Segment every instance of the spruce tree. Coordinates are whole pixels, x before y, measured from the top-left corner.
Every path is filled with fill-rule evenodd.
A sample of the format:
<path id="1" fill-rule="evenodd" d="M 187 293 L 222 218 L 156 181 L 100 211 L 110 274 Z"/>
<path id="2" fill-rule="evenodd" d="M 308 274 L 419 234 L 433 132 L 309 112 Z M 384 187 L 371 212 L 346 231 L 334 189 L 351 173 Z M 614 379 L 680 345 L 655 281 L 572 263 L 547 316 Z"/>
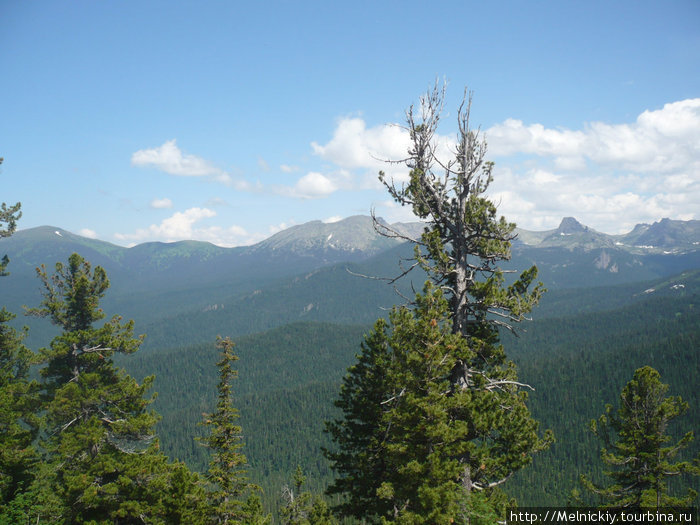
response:
<path id="1" fill-rule="evenodd" d="M 632 380 L 623 388 L 618 408 L 614 409 L 612 405 L 606 405 L 605 413 L 597 420 L 590 421 L 591 431 L 602 440 L 601 459 L 611 469 L 604 472 L 611 482 L 605 486 L 599 486 L 585 476 L 580 477 L 584 487 L 594 494 L 600 496 L 606 507 L 653 507 L 690 506 L 698 493 L 689 487 L 685 496 L 680 497 L 669 495 L 669 479 L 686 474 L 700 476 L 700 456 L 693 463 L 688 461 L 672 462 L 678 453 L 689 445 L 694 438 L 693 430 L 685 433 L 682 438 L 674 443 L 672 437 L 667 434 L 669 424 L 687 411 L 689 405 L 679 397 L 665 397 L 669 387 L 660 381 L 660 373 L 648 365 L 636 370 Z"/>
<path id="2" fill-rule="evenodd" d="M 166 496 L 179 481 L 176 475 L 177 469 L 168 465 L 166 457 L 159 452 L 154 427 L 158 418 L 149 408 L 152 398 L 146 396 L 154 377 L 147 378 L 140 384 L 113 364 L 112 356 L 116 353 L 129 354 L 138 349 L 142 339 L 133 337 L 133 320 L 125 323 L 117 316 L 97 328 L 94 324 L 105 317 L 98 304 L 110 284 L 102 267 L 94 268 L 78 254 L 72 254 L 67 265 L 57 262 L 55 274 L 49 275 L 43 266 L 36 271 L 42 282 L 44 299 L 40 307 L 28 310 L 30 314 L 48 318 L 63 331 L 51 341 L 50 347 L 41 349 L 41 370 L 46 428 L 41 444 L 45 451 L 45 462 L 48 467 L 48 477 L 29 489 L 38 499 L 29 510 L 32 520 L 41 518 L 42 509 L 36 506 L 47 492 L 60 502 L 60 509 L 53 508 L 55 522 L 80 523 L 178 523 L 165 517 L 179 512 L 173 505 L 182 510 L 193 503 L 184 499 L 168 503 Z M 196 481 L 189 477 L 185 482 L 190 492 Z"/>
<path id="3" fill-rule="evenodd" d="M 448 523 L 458 519 L 470 524 L 479 521 L 470 510 L 479 507 L 480 516 L 503 510 L 493 491 L 529 462 L 532 454 L 547 446 L 552 436 L 540 439 L 525 403 L 524 385 L 518 381 L 514 363 L 508 360 L 499 339 L 501 329 L 517 333 L 516 327 L 536 305 L 544 291 L 534 266 L 524 271 L 508 285 L 500 264 L 510 258 L 515 225 L 498 216 L 496 207 L 485 194 L 492 180 L 493 164 L 485 160 L 486 145 L 480 134 L 469 127 L 471 96 L 466 96 L 458 112 L 458 136 L 453 159 L 439 158 L 436 134 L 446 93 L 436 87 L 422 98 L 419 113 L 409 108 L 406 121 L 411 144 L 405 164 L 410 170 L 408 182 L 398 185 L 381 172 L 380 179 L 396 202 L 410 207 L 425 226 L 420 239 L 410 238 L 375 218 L 375 228 L 384 235 L 411 241 L 415 244 L 413 264 L 391 283 L 419 266 L 429 275 L 429 285 L 410 308 L 399 308 L 392 313 L 390 330 L 381 320 L 366 341 L 358 361 L 344 381 L 338 404 L 344 415 L 328 427 L 338 449 L 327 453 L 339 477 L 329 490 L 347 498 L 338 508 L 345 515 L 400 523 Z"/>
<path id="4" fill-rule="evenodd" d="M 262 509 L 250 492 L 260 489 L 248 480 L 246 468 L 247 460 L 242 451 L 244 445 L 241 426 L 235 424 L 239 417 L 239 412 L 234 405 L 233 381 L 237 378 L 238 373 L 232 366 L 238 358 L 234 351 L 234 343 L 228 338 L 219 338 L 216 345 L 220 352 L 220 359 L 217 363 L 220 378 L 217 389 L 218 393 L 216 411 L 211 414 L 205 414 L 204 425 L 210 428 L 210 435 L 200 441 L 212 451 L 212 455 L 207 475 L 212 488 L 208 495 L 212 523 L 236 524 L 249 523 L 265 523 L 267 519 L 262 513 Z"/>

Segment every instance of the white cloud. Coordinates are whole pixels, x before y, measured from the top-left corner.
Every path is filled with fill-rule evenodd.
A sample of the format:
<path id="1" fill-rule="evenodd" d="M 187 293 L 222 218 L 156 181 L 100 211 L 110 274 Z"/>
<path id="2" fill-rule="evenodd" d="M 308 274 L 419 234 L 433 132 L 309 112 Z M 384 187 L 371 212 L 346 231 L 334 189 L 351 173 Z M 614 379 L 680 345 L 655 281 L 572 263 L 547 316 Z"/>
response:
<path id="1" fill-rule="evenodd" d="M 97 238 L 97 234 L 94 230 L 86 228 L 84 228 L 79 231 L 79 235 L 92 239 L 96 239 Z"/>
<path id="2" fill-rule="evenodd" d="M 282 172 L 289 173 L 299 171 L 299 167 L 298 166 L 294 166 L 283 164 L 281 166 L 280 164 L 280 169 Z"/>
<path id="3" fill-rule="evenodd" d="M 338 222 L 344 219 L 342 218 L 344 217 L 337 215 L 326 218 L 322 221 L 323 223 L 330 224 Z"/>
<path id="4" fill-rule="evenodd" d="M 407 158 L 410 145 L 410 137 L 406 128 L 396 124 L 384 124 L 368 128 L 364 120 L 358 117 L 339 119 L 331 141 L 324 145 L 312 141 L 311 145 L 314 153 L 320 157 L 346 170 L 360 170 L 361 177 L 353 177 L 353 186 L 362 189 L 379 189 L 383 186 L 378 180 L 378 171 L 383 171 L 388 179 L 400 183 L 407 181 L 409 170 L 402 161 Z M 437 157 L 442 160 L 451 157 L 455 147 L 455 135 L 436 135 Z"/>
<path id="5" fill-rule="evenodd" d="M 521 153 L 554 158 L 560 168 L 583 169 L 585 159 L 602 166 L 639 172 L 668 173 L 688 167 L 700 168 L 700 97 L 667 104 L 661 110 L 645 111 L 631 124 L 610 124 L 602 122 L 589 123 L 583 130 L 548 129 L 540 124 L 525 125 L 521 120 L 509 119 L 488 129 L 486 133 L 488 139 L 490 155 L 505 156 Z"/>
<path id="6" fill-rule="evenodd" d="M 540 168 L 520 171 L 517 167 L 504 166 L 497 164 L 493 183 L 488 193 L 499 205 L 499 212 L 523 228 L 536 230 L 555 228 L 563 216 L 573 215 L 583 223 L 606 233 L 623 233 L 631 230 L 635 224 L 644 222 L 649 223 L 664 217 L 683 219 L 696 217 L 700 206 L 700 180 L 685 174 L 655 175 L 565 172 L 554 174 Z"/>
<path id="7" fill-rule="evenodd" d="M 312 141 L 311 145 L 315 154 L 334 163 L 342 168 L 363 168 L 380 169 L 386 166 L 385 160 L 399 160 L 406 157 L 409 145 L 408 134 L 404 129 L 396 125 L 387 124 L 367 129 L 364 119 L 358 118 L 344 118 L 339 121 L 332 138 L 325 146 Z"/>
<path id="8" fill-rule="evenodd" d="M 282 192 L 294 197 L 307 199 L 322 198 L 327 196 L 338 190 L 338 185 L 328 177 L 318 172 L 310 172 L 298 180 L 294 187 L 282 190 Z"/>
<path id="9" fill-rule="evenodd" d="M 257 233 L 251 234 L 244 228 L 238 225 L 222 226 L 217 225 L 203 226 L 200 222 L 217 216 L 216 212 L 207 208 L 192 207 L 182 212 L 177 212 L 165 219 L 159 224 L 153 224 L 145 228 L 138 229 L 132 233 L 115 233 L 115 240 L 134 245 L 138 243 L 155 241 L 166 242 L 172 242 L 184 240 L 194 240 L 203 241 L 226 247 L 248 245 L 263 240 L 267 235 Z"/>
<path id="10" fill-rule="evenodd" d="M 578 130 L 548 129 L 539 124 L 526 125 L 512 118 L 486 131 L 490 153 L 501 158 L 497 159 L 494 183 L 490 193 L 499 196 L 502 202 L 500 211 L 523 227 L 534 229 L 538 226 L 555 227 L 563 215 L 574 215 L 583 222 L 597 229 L 610 233 L 627 232 L 638 222 L 652 222 L 664 217 L 681 219 L 698 218 L 700 207 L 700 99 L 690 99 L 664 105 L 661 109 L 643 111 L 633 122 L 618 124 L 593 122 Z M 527 160 L 511 155 L 530 154 Z"/>
<path id="11" fill-rule="evenodd" d="M 131 161 L 133 165 L 143 167 L 154 167 L 159 170 L 173 175 L 184 176 L 196 176 L 221 175 L 222 171 L 212 165 L 206 160 L 194 155 L 185 154 L 178 148 L 175 138 L 156 148 L 139 150 L 132 155 Z"/>
<path id="12" fill-rule="evenodd" d="M 486 132 L 490 155 L 504 156 L 522 152 L 540 155 L 563 156 L 579 156 L 586 137 L 582 131 L 558 130 L 545 129 L 541 124 L 534 124 L 526 127 L 521 120 L 508 119 L 502 123 L 489 128 Z"/>
<path id="13" fill-rule="evenodd" d="M 163 209 L 172 208 L 173 204 L 171 200 L 168 198 L 164 198 L 160 199 L 156 198 L 151 201 L 150 206 L 151 208 L 156 209 Z"/>
<path id="14" fill-rule="evenodd" d="M 144 229 L 138 229 L 136 232 L 129 234 L 118 233 L 114 235 L 118 240 L 125 241 L 136 241 L 140 242 L 154 240 L 169 242 L 191 239 L 195 238 L 193 225 L 205 218 L 210 218 L 216 216 L 216 212 L 207 208 L 194 207 L 188 209 L 183 212 L 177 212 L 165 219 L 159 224 L 154 224 Z"/>

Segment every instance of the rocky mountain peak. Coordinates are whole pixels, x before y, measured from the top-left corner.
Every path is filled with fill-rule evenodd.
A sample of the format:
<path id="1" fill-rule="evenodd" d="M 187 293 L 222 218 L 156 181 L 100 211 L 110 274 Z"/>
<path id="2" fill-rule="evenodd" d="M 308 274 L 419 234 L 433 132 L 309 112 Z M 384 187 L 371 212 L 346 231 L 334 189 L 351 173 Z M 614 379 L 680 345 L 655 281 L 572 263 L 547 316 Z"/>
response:
<path id="1" fill-rule="evenodd" d="M 588 231 L 588 227 L 585 226 L 578 222 L 575 218 L 571 217 L 566 217 L 562 219 L 562 221 L 557 229 L 557 233 L 570 234 L 574 233 L 578 233 Z"/>

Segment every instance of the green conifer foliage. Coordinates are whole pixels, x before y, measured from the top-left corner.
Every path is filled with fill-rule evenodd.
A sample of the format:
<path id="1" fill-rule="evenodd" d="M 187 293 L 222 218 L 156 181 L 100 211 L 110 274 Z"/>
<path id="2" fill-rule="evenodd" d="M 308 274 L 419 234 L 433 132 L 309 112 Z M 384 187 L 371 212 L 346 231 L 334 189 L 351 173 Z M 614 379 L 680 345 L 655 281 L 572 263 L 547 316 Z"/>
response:
<path id="1" fill-rule="evenodd" d="M 693 463 L 686 461 L 673 462 L 674 457 L 694 439 L 694 432 L 690 431 L 674 444 L 667 432 L 669 423 L 687 411 L 689 405 L 679 397 L 665 397 L 669 386 L 661 382 L 659 373 L 653 367 L 647 366 L 636 370 L 632 380 L 624 387 L 620 396 L 619 408 L 615 409 L 610 405 L 606 405 L 605 413 L 597 420 L 591 421 L 591 431 L 603 441 L 604 447 L 601 451 L 601 460 L 612 468 L 604 473 L 612 482 L 604 487 L 598 486 L 585 476 L 580 477 L 585 488 L 601 497 L 607 507 L 648 507 L 689 506 L 697 496 L 697 492 L 689 488 L 684 498 L 669 495 L 668 479 L 685 474 L 700 476 L 700 456 Z"/>
<path id="2" fill-rule="evenodd" d="M 206 414 L 203 424 L 211 429 L 209 436 L 200 441 L 213 451 L 207 476 L 212 488 L 208 496 L 213 522 L 233 524 L 242 523 L 265 523 L 266 518 L 262 513 L 262 508 L 256 504 L 256 500 L 249 498 L 251 491 L 260 490 L 248 480 L 246 468 L 247 460 L 242 451 L 243 445 L 242 428 L 235 423 L 239 417 L 239 412 L 234 405 L 233 381 L 237 378 L 238 373 L 231 365 L 240 358 L 234 352 L 234 343 L 228 338 L 219 338 L 216 345 L 220 352 L 220 360 L 216 363 L 219 370 L 218 396 L 216 410 L 213 414 Z"/>
<path id="3" fill-rule="evenodd" d="M 271 525 L 272 521 L 271 515 L 264 513 L 259 493 L 251 493 L 241 508 L 242 511 L 243 521 L 246 525 Z"/>
<path id="4" fill-rule="evenodd" d="M 313 494 L 302 489 L 306 479 L 300 466 L 297 466 L 294 476 L 293 483 L 293 487 L 284 486 L 283 495 L 286 503 L 280 512 L 281 521 L 282 525 L 336 525 L 337 523 L 324 499 L 319 495 Z"/>
<path id="5" fill-rule="evenodd" d="M 47 317 L 63 331 L 53 339 L 49 348 L 40 349 L 41 356 L 46 430 L 42 445 L 46 452 L 45 461 L 50 466 L 51 478 L 40 483 L 62 503 L 61 518 L 70 523 L 118 523 L 165 522 L 163 517 L 171 510 L 165 508 L 164 492 L 171 491 L 175 479 L 164 455 L 160 454 L 154 432 L 157 416 L 148 408 L 153 399 L 145 396 L 154 379 L 150 376 L 140 384 L 113 364 L 112 356 L 117 352 L 129 354 L 137 350 L 142 339 L 133 337 L 133 321 L 124 323 L 116 316 L 98 328 L 92 325 L 104 317 L 98 303 L 110 284 L 101 267 L 91 268 L 90 264 L 77 254 L 72 254 L 66 266 L 57 262 L 55 274 L 49 276 L 43 266 L 36 271 L 43 284 L 44 299 L 40 307 L 30 310 L 29 314 Z"/>
<path id="6" fill-rule="evenodd" d="M 25 333 L 19 332 L 8 324 L 16 317 L 3 307 L 0 311 L 0 508 L 5 509 L 21 488 L 31 482 L 37 458 L 37 453 L 33 443 L 39 429 L 39 419 L 36 415 L 38 407 L 38 383 L 28 380 L 28 374 L 33 354 L 22 343 Z M 9 208 L 3 202 L 0 208 L 0 238 L 11 236 L 16 228 L 16 222 L 21 215 L 19 203 Z M 4 255 L 0 263 L 0 276 L 7 276 L 6 267 L 10 260 Z M 4 161 L 0 157 L 0 165 Z M 0 512 L 1 520 L 4 512 Z"/>
<path id="7" fill-rule="evenodd" d="M 34 381 L 29 381 L 28 374 L 32 354 L 22 343 L 23 333 L 18 332 L 8 324 L 15 316 L 2 307 L 0 311 L 0 506 L 10 502 L 19 489 L 31 482 L 35 464 L 37 460 L 37 453 L 33 443 L 39 428 L 39 421 L 36 413 L 38 406 L 38 384 Z"/>
<path id="8" fill-rule="evenodd" d="M 362 347 L 362 353 L 344 380 L 337 406 L 343 411 L 343 417 L 327 424 L 327 428 L 337 446 L 337 451 L 326 453 L 339 476 L 328 492 L 347 497 L 339 507 L 341 514 L 372 522 L 428 524 L 464 523 L 472 520 L 469 493 L 475 491 L 488 495 L 515 471 L 528 464 L 532 454 L 547 445 L 537 434 L 537 424 L 526 409 L 526 393 L 519 391 L 514 365 L 506 360 L 503 351 L 491 341 L 481 341 L 491 356 L 488 373 L 475 378 L 476 388 L 456 390 L 450 376 L 457 361 L 470 362 L 484 354 L 485 348 L 474 349 L 462 335 L 453 333 L 448 304 L 441 291 L 428 283 L 423 294 L 416 295 L 416 309 L 394 308 L 388 325 L 383 319 L 378 321 Z M 472 488 L 466 491 L 461 475 L 469 470 Z"/>

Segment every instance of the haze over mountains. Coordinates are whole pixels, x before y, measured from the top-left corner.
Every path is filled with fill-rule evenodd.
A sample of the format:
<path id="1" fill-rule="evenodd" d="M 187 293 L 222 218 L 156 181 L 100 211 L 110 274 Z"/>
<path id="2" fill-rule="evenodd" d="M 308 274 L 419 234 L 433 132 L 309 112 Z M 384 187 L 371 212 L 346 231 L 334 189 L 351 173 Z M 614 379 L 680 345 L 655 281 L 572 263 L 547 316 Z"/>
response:
<path id="1" fill-rule="evenodd" d="M 105 267 L 112 285 L 103 304 L 106 311 L 137 320 L 137 326 L 149 334 L 147 347 L 199 342 L 214 332 L 236 335 L 270 329 L 288 322 L 307 321 L 370 323 L 401 298 L 381 280 L 364 279 L 357 274 L 381 278 L 398 276 L 400 260 L 412 257 L 411 244 L 378 235 L 369 216 L 356 216 L 332 223 L 315 221 L 284 230 L 253 246 L 225 248 L 202 242 L 147 243 L 128 248 L 84 237 L 50 226 L 17 231 L 13 237 L 0 240 L 0 253 L 10 256 L 12 277 L 1 280 L 3 303 L 13 311 L 20 312 L 22 305 L 36 306 L 41 300 L 35 268 L 43 263 L 51 270 L 57 261 L 66 261 L 71 252 L 78 252 L 94 265 Z M 564 218 L 557 229 L 541 232 L 518 230 L 512 258 L 504 267 L 520 271 L 536 263 L 542 280 L 550 291 L 569 288 L 612 285 L 649 280 L 700 267 L 700 221 L 662 220 L 650 225 L 639 225 L 626 235 L 609 235 L 590 229 L 572 218 Z M 421 288 L 426 277 L 417 270 L 397 285 L 406 296 Z M 420 223 L 392 225 L 408 237 L 418 237 L 423 229 Z"/>
<path id="2" fill-rule="evenodd" d="M 136 273 L 148 266 L 161 270 L 168 270 L 177 266 L 180 261 L 207 263 L 211 268 L 230 263 L 235 259 L 248 260 L 265 257 L 284 260 L 289 269 L 306 266 L 305 261 L 314 266 L 338 262 L 363 260 L 395 246 L 403 241 L 384 237 L 375 231 L 370 216 L 354 216 L 335 222 L 314 221 L 286 229 L 252 246 L 224 248 L 200 241 L 183 241 L 170 243 L 150 242 L 126 248 L 102 241 L 82 237 L 53 226 L 46 226 L 18 231 L 13 238 L 0 240 L 0 245 L 21 263 L 37 264 L 30 260 L 40 253 L 61 255 L 71 249 L 95 254 L 97 265 L 103 260 L 119 267 L 128 268 Z M 682 221 L 663 219 L 652 224 L 639 224 L 627 234 L 613 235 L 598 232 L 580 223 L 574 217 L 565 217 L 557 229 L 545 231 L 530 231 L 518 228 L 515 247 L 522 246 L 544 248 L 559 247 L 571 250 L 580 249 L 586 251 L 601 248 L 613 248 L 637 254 L 679 254 L 700 250 L 700 220 Z M 417 238 L 423 229 L 421 223 L 401 223 L 390 226 L 408 237 Z"/>
<path id="3" fill-rule="evenodd" d="M 397 250 L 408 258 L 412 251 L 400 240 L 378 235 L 369 216 L 354 216 L 334 223 L 315 221 L 286 229 L 255 245 L 225 249 L 206 242 L 188 241 L 169 243 L 151 242 L 127 248 L 77 235 L 53 226 L 47 226 L 18 231 L 13 237 L 0 240 L 0 251 L 12 260 L 11 270 L 15 277 L 9 280 L 23 288 L 25 278 L 33 278 L 35 268 L 42 263 L 50 267 L 57 261 L 65 261 L 71 252 L 78 252 L 93 264 L 104 266 L 112 282 L 112 294 L 170 291 L 212 286 L 243 292 L 256 289 L 262 284 L 335 264 L 362 264 L 369 276 L 392 277 L 397 269 L 385 268 L 396 256 L 382 257 L 390 251 Z M 598 232 L 569 217 L 564 218 L 557 229 L 539 232 L 518 229 L 510 267 L 522 269 L 534 263 L 540 267 L 541 276 L 550 288 L 626 282 L 653 278 L 700 265 L 700 221 L 679 221 L 664 219 L 651 225 L 641 224 L 625 235 L 610 235 Z M 409 237 L 418 238 L 422 230 L 421 223 L 391 225 Z M 4 294 L 12 302 L 13 285 Z M 373 268 L 387 270 L 386 274 L 378 273 Z"/>

